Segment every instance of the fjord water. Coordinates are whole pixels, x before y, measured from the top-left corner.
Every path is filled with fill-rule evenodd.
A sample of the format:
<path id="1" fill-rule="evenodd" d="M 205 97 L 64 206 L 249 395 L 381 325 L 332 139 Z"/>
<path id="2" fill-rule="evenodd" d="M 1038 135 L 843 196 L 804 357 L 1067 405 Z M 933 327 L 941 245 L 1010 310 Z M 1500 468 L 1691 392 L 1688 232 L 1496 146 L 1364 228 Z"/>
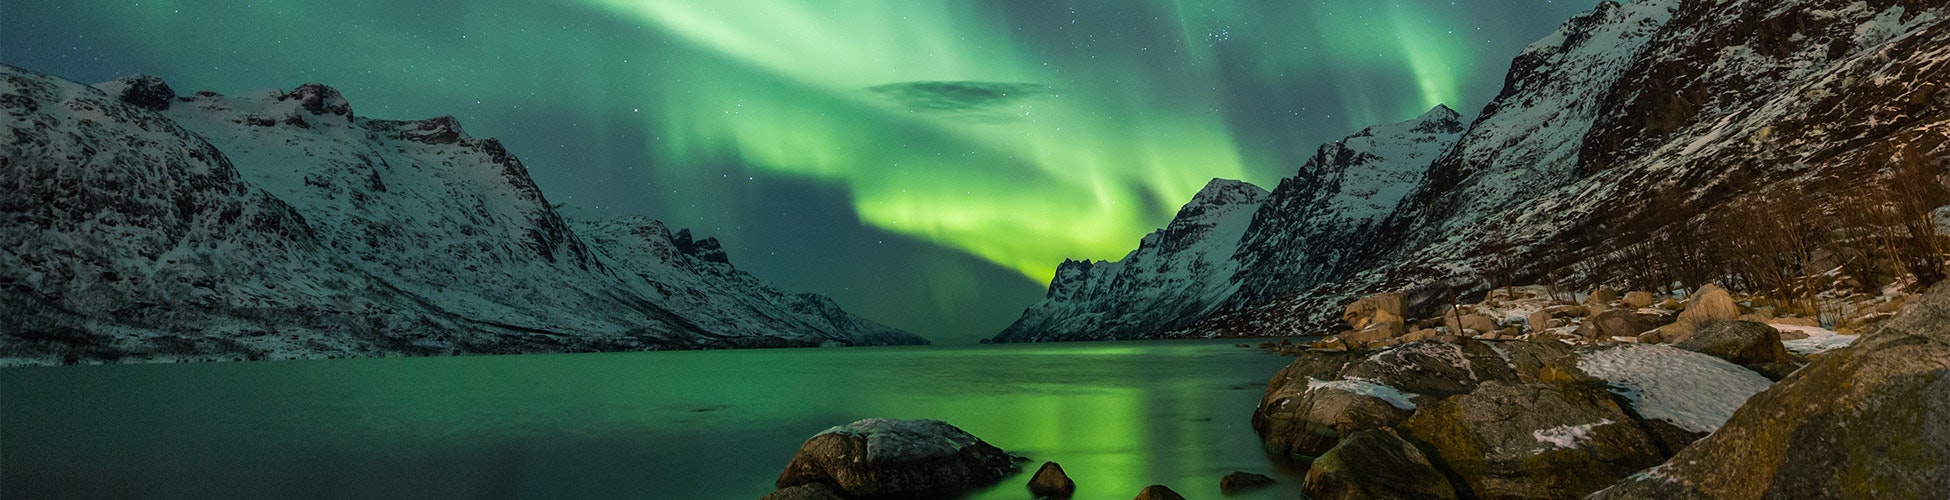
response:
<path id="1" fill-rule="evenodd" d="M 749 499 L 765 494 L 800 442 L 829 427 L 868 417 L 941 419 L 1032 460 L 1024 471 L 974 498 L 1025 498 L 1027 477 L 1044 459 L 1060 462 L 1079 485 L 1078 498 L 1130 498 L 1146 484 L 1165 484 L 1192 498 L 1218 497 L 1218 478 L 1236 469 L 1276 476 L 1282 485 L 1244 498 L 1291 498 L 1299 495 L 1299 474 L 1278 467 L 1264 455 L 1248 421 L 1267 379 L 1288 360 L 1221 340 L 1142 342 L 629 353 L 172 364 L 0 369 L 0 490 L 7 497 L 133 497 L 228 498 L 313 497 L 626 498 Z"/>

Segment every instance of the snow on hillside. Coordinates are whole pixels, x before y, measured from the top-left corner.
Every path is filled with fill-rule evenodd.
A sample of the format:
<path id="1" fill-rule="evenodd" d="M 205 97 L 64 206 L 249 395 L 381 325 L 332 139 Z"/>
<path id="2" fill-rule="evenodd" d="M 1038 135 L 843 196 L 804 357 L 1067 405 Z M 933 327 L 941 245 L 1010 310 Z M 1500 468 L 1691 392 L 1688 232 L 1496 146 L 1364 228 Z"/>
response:
<path id="1" fill-rule="evenodd" d="M 0 68 L 7 90 L 0 106 L 18 140 L 8 144 L 0 177 L 10 187 L 0 205 L 10 222 L 0 228 L 0 307 L 11 313 L 0 327 L 0 357 L 11 363 L 196 359 L 232 359 L 491 352 L 499 353 L 733 347 L 922 343 L 917 337 L 846 314 L 826 297 L 778 291 L 732 268 L 715 241 L 657 235 L 687 261 L 651 275 L 632 249 L 593 249 L 549 204 L 518 158 L 493 139 L 473 139 L 450 117 L 405 121 L 360 118 L 338 92 L 322 85 L 228 97 L 206 92 L 180 98 L 159 79 L 133 76 L 91 88 L 9 66 Z"/>
<path id="2" fill-rule="evenodd" d="M 1001 342 L 1064 340 L 1101 340 L 1137 338 L 1161 327 L 1206 315 L 1235 289 L 1230 279 L 1237 266 L 1231 257 L 1254 212 L 1267 195 L 1263 189 L 1243 182 L 1215 178 L 1181 209 L 1169 225 L 1142 238 L 1138 248 L 1116 262 L 1067 261 L 1060 265 L 1045 300 L 1027 309 L 1022 318 L 994 339 Z"/>

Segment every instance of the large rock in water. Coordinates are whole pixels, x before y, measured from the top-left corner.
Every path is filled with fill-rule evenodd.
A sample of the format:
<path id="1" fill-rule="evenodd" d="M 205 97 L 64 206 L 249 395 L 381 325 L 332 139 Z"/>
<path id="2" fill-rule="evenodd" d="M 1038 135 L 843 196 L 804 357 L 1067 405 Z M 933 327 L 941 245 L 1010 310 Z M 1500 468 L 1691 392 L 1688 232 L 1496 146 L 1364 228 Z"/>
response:
<path id="1" fill-rule="evenodd" d="M 1424 453 L 1403 439 L 1393 429 L 1383 428 L 1362 431 L 1351 435 L 1311 464 L 1305 477 L 1305 490 L 1308 496 L 1317 500 L 1353 500 L 1375 498 L 1406 498 L 1453 499 L 1458 497 L 1453 485 L 1431 463 Z"/>
<path id="2" fill-rule="evenodd" d="M 1679 348 L 1710 355 L 1744 366 L 1750 366 L 1766 363 L 1782 363 L 1790 360 L 1782 342 L 1779 331 L 1767 324 L 1749 321 L 1718 321 L 1702 327 L 1692 336 L 1674 345 Z"/>
<path id="3" fill-rule="evenodd" d="M 1658 468 L 1634 476 L 1594 496 L 1601 499 L 1656 498 L 1941 498 L 1950 486 L 1950 420 L 1950 285 L 1938 285 L 1908 310 L 1846 348 L 1833 351 L 1747 401 L 1720 430 L 1685 449 Z"/>
<path id="4" fill-rule="evenodd" d="M 945 422 L 930 420 L 865 419 L 829 429 L 807 440 L 788 464 L 775 485 L 782 489 L 815 483 L 827 484 L 843 496 L 859 500 L 951 496 L 994 484 L 1007 474 L 1019 470 L 1013 456 Z"/>
<path id="5" fill-rule="evenodd" d="M 1571 498 L 1595 491 L 1664 459 L 1656 445 L 1605 392 L 1574 384 L 1511 384 L 1494 381 L 1481 384 L 1474 392 L 1441 401 L 1417 412 L 1403 429 L 1431 446 L 1442 464 L 1459 479 L 1468 496 L 1484 498 Z"/>

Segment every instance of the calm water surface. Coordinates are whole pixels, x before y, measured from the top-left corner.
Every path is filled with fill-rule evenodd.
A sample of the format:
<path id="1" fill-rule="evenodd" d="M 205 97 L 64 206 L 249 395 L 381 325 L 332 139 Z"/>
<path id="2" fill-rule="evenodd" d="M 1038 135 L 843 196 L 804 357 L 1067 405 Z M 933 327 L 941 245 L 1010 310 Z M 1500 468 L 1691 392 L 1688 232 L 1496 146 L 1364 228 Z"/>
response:
<path id="1" fill-rule="evenodd" d="M 1131 498 L 1142 486 L 1162 482 L 1192 498 L 1218 498 L 1217 478 L 1234 469 L 1264 473 L 1282 480 L 1281 487 L 1243 498 L 1292 498 L 1299 494 L 1300 475 L 1268 461 L 1248 423 L 1268 378 L 1288 360 L 1221 340 L 1155 342 L 496 356 L 0 369 L 0 497 L 308 497 L 389 498 L 399 497 L 752 499 L 765 493 L 803 440 L 828 427 L 868 417 L 945 419 L 1004 449 L 1042 460 L 1059 461 L 1079 484 L 1078 498 Z M 1025 471 L 975 498 L 1027 498 Z"/>

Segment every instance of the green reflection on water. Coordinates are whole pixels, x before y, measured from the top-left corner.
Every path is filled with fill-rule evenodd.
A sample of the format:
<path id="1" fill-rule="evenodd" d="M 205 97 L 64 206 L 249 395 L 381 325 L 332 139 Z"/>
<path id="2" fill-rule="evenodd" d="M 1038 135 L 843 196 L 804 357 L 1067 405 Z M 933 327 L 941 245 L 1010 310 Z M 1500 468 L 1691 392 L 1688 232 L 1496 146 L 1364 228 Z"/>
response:
<path id="1" fill-rule="evenodd" d="M 864 417 L 933 418 L 948 421 L 1010 451 L 1062 463 L 1080 485 L 1079 498 L 1128 498 L 1144 485 L 1163 482 L 1192 497 L 1217 496 L 1216 479 L 1233 469 L 1284 475 L 1282 487 L 1259 496 L 1286 498 L 1298 494 L 1298 475 L 1273 469 L 1247 423 L 1264 383 L 1286 360 L 1222 342 L 1135 343 L 601 354 L 9 369 L 0 372 L 0 489 L 11 496 L 370 497 L 442 496 L 544 498 L 582 497 L 751 498 L 764 494 L 800 441 L 828 427 Z M 976 498 L 1023 498 L 1027 474 L 1014 477 Z"/>

